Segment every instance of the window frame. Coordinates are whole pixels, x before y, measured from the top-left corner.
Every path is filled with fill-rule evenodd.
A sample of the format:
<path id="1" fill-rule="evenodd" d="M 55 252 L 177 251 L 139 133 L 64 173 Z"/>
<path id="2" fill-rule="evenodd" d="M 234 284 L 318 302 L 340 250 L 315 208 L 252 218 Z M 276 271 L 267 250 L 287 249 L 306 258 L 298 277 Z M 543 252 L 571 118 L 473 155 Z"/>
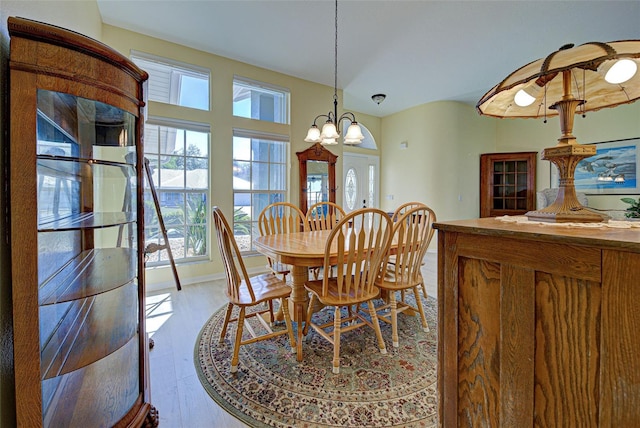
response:
<path id="1" fill-rule="evenodd" d="M 176 255 L 172 247 L 173 258 L 176 264 L 183 264 L 196 262 L 209 261 L 211 256 L 211 221 L 208 214 L 210 213 L 211 151 L 212 143 L 210 125 L 206 123 L 200 123 L 170 118 L 155 116 L 149 116 L 145 123 L 145 127 L 150 126 L 171 128 L 185 133 L 190 131 L 207 134 L 207 154 L 200 156 L 190 156 L 187 152 L 189 145 L 187 140 L 184 141 L 183 154 L 179 155 L 171 153 L 160 153 L 162 149 L 159 145 L 151 151 L 147 147 L 143 147 L 145 158 L 153 156 L 159 160 L 164 156 L 183 157 L 183 187 L 162 187 L 162 172 L 158 171 L 159 182 L 153 184 L 158 196 L 158 201 L 162 212 L 162 194 L 182 194 L 181 203 L 183 211 L 182 223 L 177 225 L 183 229 L 183 241 L 185 252 L 183 256 Z M 191 195 L 204 195 L 204 217 L 205 253 L 200 255 L 187 256 L 187 252 L 190 247 L 188 243 L 190 227 L 198 227 L 203 223 L 196 223 L 190 222 L 188 200 Z M 207 164 L 207 173 L 205 188 L 189 187 L 187 177 L 187 160 L 192 159 L 205 159 Z M 158 267 L 167 266 L 171 263 L 167 255 L 164 259 L 160 253 L 153 260 L 147 260 L 147 267 Z M 159 222 L 151 226 L 145 222 L 145 240 L 147 240 L 147 231 L 153 229 L 160 233 Z M 158 236 L 151 241 L 160 244 L 165 244 L 163 236 Z M 146 193 L 151 191 L 146 173 L 144 191 Z M 154 204 L 152 213 L 157 214 Z M 163 221 L 167 216 L 163 214 Z"/>
<path id="2" fill-rule="evenodd" d="M 234 74 L 232 86 L 233 97 L 232 102 L 233 117 L 246 118 L 271 123 L 275 123 L 285 125 L 290 125 L 290 90 L 284 87 L 264 82 L 251 79 Z M 265 93 L 270 93 L 276 95 L 281 95 L 283 99 L 282 104 L 280 108 L 279 115 L 283 118 L 281 122 L 268 120 L 263 119 L 237 115 L 235 113 L 235 93 L 236 85 L 242 86 L 250 90 L 254 89 L 257 91 Z"/>

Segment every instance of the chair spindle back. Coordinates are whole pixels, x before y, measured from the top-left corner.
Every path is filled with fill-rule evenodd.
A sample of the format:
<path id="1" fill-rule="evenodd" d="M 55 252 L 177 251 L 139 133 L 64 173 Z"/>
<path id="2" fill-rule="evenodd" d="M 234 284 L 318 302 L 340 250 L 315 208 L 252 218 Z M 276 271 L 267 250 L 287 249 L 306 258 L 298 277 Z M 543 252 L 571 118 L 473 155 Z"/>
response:
<path id="1" fill-rule="evenodd" d="M 434 233 L 433 224 L 436 220 L 436 216 L 433 210 L 423 204 L 410 209 L 400 216 L 394 224 L 392 240 L 397 243 L 397 249 L 395 252 L 395 262 L 392 264 L 385 263 L 384 267 L 386 268 L 387 272 L 393 273 L 394 281 L 398 284 L 413 285 L 422 281 L 421 272 L 420 270 L 427 250 Z"/>
<path id="2" fill-rule="evenodd" d="M 322 202 L 318 202 L 310 207 L 306 215 L 306 223 L 312 231 L 333 229 L 341 219 L 345 216 L 345 212 L 340 206 L 332 202 L 326 201 Z"/>
<path id="3" fill-rule="evenodd" d="M 324 267 L 324 272 L 331 272 L 331 266 L 335 265 L 337 288 L 338 298 L 340 302 L 352 300 L 354 296 L 361 296 L 371 293 L 377 276 L 385 259 L 391 240 L 393 225 L 390 218 L 384 211 L 374 208 L 364 208 L 352 212 L 343 217 L 332 231 L 328 239 L 325 250 Z M 323 295 L 328 294 L 330 274 L 323 278 Z M 332 252 L 337 254 L 337 258 L 330 257 Z"/>

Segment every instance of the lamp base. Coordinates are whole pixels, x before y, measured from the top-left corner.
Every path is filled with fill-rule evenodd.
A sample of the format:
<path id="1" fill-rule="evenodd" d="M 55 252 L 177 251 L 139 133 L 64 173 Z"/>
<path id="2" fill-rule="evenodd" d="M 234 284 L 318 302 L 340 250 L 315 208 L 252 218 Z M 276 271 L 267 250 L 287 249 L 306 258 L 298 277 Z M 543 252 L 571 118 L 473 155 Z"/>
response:
<path id="1" fill-rule="evenodd" d="M 607 220 L 609 217 L 605 215 L 597 213 L 586 208 L 581 208 L 573 211 L 561 212 L 555 212 L 540 210 L 527 212 L 526 215 L 529 220 L 534 221 L 561 223 L 576 222 L 580 223 L 595 222 L 601 222 Z"/>
<path id="2" fill-rule="evenodd" d="M 574 177 L 575 168 L 581 160 L 596 154 L 596 147 L 592 145 L 582 145 L 575 143 L 575 139 L 571 138 L 563 140 L 558 146 L 543 149 L 542 159 L 549 160 L 557 166 L 560 174 L 560 184 L 558 193 L 554 203 L 543 209 L 529 212 L 525 214 L 530 220 L 539 221 L 564 223 L 569 222 L 601 222 L 608 219 L 609 217 L 586 208 L 580 203 L 575 192 Z M 568 139 L 571 143 L 566 143 Z"/>

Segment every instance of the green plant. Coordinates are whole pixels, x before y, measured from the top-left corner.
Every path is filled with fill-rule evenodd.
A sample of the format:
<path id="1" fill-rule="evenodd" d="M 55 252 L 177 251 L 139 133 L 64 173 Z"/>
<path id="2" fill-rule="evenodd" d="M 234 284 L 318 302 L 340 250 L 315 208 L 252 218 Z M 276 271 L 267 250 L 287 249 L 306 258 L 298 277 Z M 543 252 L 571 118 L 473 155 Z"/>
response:
<path id="1" fill-rule="evenodd" d="M 236 208 L 234 211 L 234 235 L 249 235 L 251 230 L 251 219 L 249 215 L 245 212 L 244 212 L 242 208 Z"/>
<path id="2" fill-rule="evenodd" d="M 202 255 L 206 254 L 206 201 L 204 198 L 198 199 L 187 198 L 188 210 L 191 214 L 189 221 L 191 225 L 187 227 L 188 236 L 187 236 L 189 247 L 193 249 L 195 255 Z"/>
<path id="3" fill-rule="evenodd" d="M 636 200 L 632 198 L 621 198 L 621 201 L 630 205 L 626 210 L 625 215 L 625 217 L 630 218 L 640 218 L 640 198 Z"/>

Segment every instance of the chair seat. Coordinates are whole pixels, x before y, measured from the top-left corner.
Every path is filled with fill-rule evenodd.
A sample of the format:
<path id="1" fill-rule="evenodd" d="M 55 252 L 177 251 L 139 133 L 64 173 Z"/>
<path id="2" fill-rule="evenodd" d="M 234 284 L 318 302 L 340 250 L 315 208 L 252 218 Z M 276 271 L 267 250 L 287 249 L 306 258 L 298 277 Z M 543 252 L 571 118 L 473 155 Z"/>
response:
<path id="1" fill-rule="evenodd" d="M 383 279 L 377 278 L 375 285 L 381 289 L 392 290 L 396 291 L 403 290 L 417 286 L 422 285 L 424 281 L 421 275 L 417 276 L 416 280 L 410 282 L 398 281 L 394 273 L 387 271 Z"/>
<path id="2" fill-rule="evenodd" d="M 305 288 L 316 295 L 319 301 L 323 304 L 329 306 L 336 306 L 345 305 L 344 299 L 347 295 L 343 295 L 343 300 L 339 300 L 337 289 L 337 282 L 336 278 L 328 278 L 328 291 L 327 295 L 322 296 L 323 280 L 319 280 L 307 281 L 305 284 Z M 373 285 L 371 293 L 361 295 L 357 296 L 351 292 L 348 295 L 349 304 L 352 305 L 369 301 L 375 298 L 380 294 L 380 290 Z"/>
<path id="3" fill-rule="evenodd" d="M 252 306 L 265 301 L 284 297 L 288 297 L 291 293 L 291 287 L 277 277 L 270 273 L 269 273 L 251 277 L 251 283 L 256 300 L 252 300 L 248 289 L 243 281 L 239 291 L 239 295 L 237 299 L 232 299 L 232 297 L 228 296 L 230 301 L 234 304 L 240 306 Z"/>

